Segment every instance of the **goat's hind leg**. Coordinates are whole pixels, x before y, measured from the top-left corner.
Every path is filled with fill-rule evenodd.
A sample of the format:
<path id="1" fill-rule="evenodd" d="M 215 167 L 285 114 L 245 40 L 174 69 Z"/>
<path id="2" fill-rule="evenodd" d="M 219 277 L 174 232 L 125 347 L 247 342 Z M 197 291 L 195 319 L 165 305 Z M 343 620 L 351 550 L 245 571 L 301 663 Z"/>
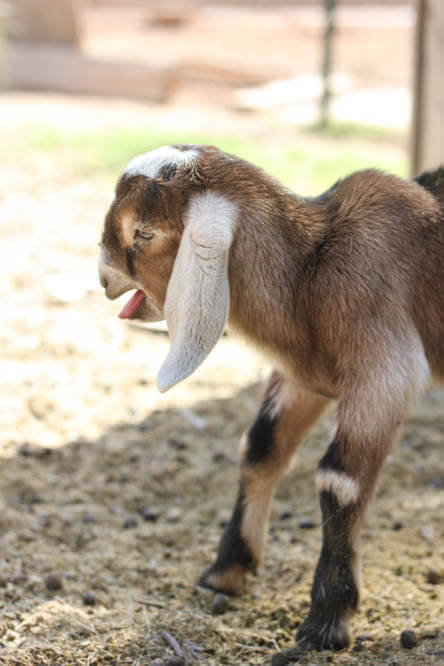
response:
<path id="1" fill-rule="evenodd" d="M 380 386 L 372 395 L 370 386 L 360 392 L 355 388 L 348 400 L 344 398 L 339 405 L 337 432 L 325 456 L 320 460 L 316 481 L 319 492 L 323 521 L 323 543 L 312 586 L 310 611 L 306 620 L 299 628 L 297 635 L 298 643 L 320 649 L 329 648 L 340 649 L 349 645 L 349 619 L 357 608 L 359 599 L 359 532 L 382 465 L 397 435 L 406 412 L 420 383 L 421 367 L 411 379 L 400 372 L 397 377 L 392 376 L 392 386 Z"/>
<path id="2" fill-rule="evenodd" d="M 198 584 L 231 594 L 240 594 L 243 590 L 246 574 L 250 571 L 255 571 L 261 559 L 265 536 L 269 506 L 276 484 L 288 465 L 295 450 L 308 431 L 317 420 L 328 403 L 327 399 L 316 394 L 300 390 L 275 371 L 268 382 L 260 409 L 253 424 L 243 437 L 241 456 L 241 476 L 238 494 L 231 519 L 222 536 L 219 546 L 216 561 L 203 574 Z"/>

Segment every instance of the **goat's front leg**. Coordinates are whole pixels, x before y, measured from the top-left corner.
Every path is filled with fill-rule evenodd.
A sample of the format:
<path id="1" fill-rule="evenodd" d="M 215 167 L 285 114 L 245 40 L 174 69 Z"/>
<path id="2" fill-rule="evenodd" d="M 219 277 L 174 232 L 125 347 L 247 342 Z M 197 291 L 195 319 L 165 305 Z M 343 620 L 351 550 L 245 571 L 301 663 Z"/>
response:
<path id="1" fill-rule="evenodd" d="M 253 424 L 243 437 L 242 446 L 241 477 L 238 495 L 231 518 L 221 538 L 216 560 L 203 574 L 199 581 L 200 585 L 223 591 L 230 594 L 240 594 L 243 590 L 246 574 L 250 571 L 255 571 L 261 559 L 270 503 L 276 484 L 286 468 L 293 454 L 309 429 L 317 420 L 328 403 L 326 398 L 297 388 L 275 371 L 268 382 L 260 409 Z"/>
<path id="2" fill-rule="evenodd" d="M 350 642 L 348 626 L 351 617 L 357 608 L 359 599 L 359 533 L 379 472 L 402 420 L 396 416 L 390 425 L 386 424 L 378 430 L 373 424 L 366 429 L 363 422 L 359 422 L 360 434 L 356 433 L 356 427 L 349 429 L 340 424 L 337 432 L 325 455 L 320 461 L 316 477 L 316 484 L 319 491 L 323 522 L 323 543 L 313 582 L 311 594 L 311 607 L 308 617 L 298 629 L 297 640 L 300 645 L 320 649 L 340 649 L 348 646 Z"/>

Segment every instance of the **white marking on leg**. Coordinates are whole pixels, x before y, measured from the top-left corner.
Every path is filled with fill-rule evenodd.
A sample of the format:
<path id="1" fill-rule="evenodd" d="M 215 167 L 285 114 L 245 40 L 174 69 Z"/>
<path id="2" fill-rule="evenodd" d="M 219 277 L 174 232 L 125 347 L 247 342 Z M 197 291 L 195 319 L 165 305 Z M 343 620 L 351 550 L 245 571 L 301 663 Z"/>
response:
<path id="1" fill-rule="evenodd" d="M 319 492 L 326 491 L 331 491 L 336 497 L 339 504 L 343 507 L 351 503 L 356 502 L 359 496 L 359 483 L 355 480 L 345 474 L 345 473 L 327 469 L 319 469 L 316 474 L 316 487 Z"/>
<path id="2" fill-rule="evenodd" d="M 285 380 L 278 382 L 271 390 L 268 395 L 269 401 L 266 412 L 271 419 L 276 419 L 283 409 L 291 407 L 295 399 L 295 387 L 289 382 Z"/>
<path id="3" fill-rule="evenodd" d="M 245 431 L 242 435 L 240 440 L 239 447 L 239 456 L 242 460 L 244 458 L 247 452 L 248 444 L 248 431 Z"/>
<path id="4" fill-rule="evenodd" d="M 185 166 L 191 164 L 197 157 L 197 150 L 190 148 L 185 150 L 181 150 L 172 146 L 163 146 L 154 150 L 137 156 L 130 161 L 122 173 L 129 176 L 142 175 L 151 178 L 156 178 L 162 167 L 171 166 Z"/>

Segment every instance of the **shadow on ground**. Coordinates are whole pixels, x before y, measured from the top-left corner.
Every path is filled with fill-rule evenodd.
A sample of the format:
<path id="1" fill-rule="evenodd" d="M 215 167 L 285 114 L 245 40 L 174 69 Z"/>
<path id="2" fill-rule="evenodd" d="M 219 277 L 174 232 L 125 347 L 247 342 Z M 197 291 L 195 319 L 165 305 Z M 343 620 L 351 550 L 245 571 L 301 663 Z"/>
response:
<path id="1" fill-rule="evenodd" d="M 260 576 L 252 579 L 245 598 L 229 600 L 227 612 L 217 617 L 210 613 L 212 594 L 193 587 L 202 569 L 210 563 L 223 525 L 229 516 L 237 485 L 237 450 L 240 433 L 252 420 L 260 389 L 252 384 L 227 399 L 199 402 L 190 409 L 156 410 L 140 423 L 115 426 L 96 441 L 73 441 L 58 449 L 43 449 L 30 443 L 22 445 L 15 456 L 3 461 L 1 477 L 0 660 L 2 664 L 150 664 L 154 658 L 166 658 L 174 653 L 161 636 L 165 630 L 177 640 L 188 664 L 269 664 L 273 652 L 289 646 L 308 607 L 310 584 L 320 545 L 320 515 L 312 477 L 317 463 L 325 448 L 329 421 L 319 426 L 301 450 L 293 468 L 280 485 L 273 507 L 268 551 Z M 363 536 L 364 589 L 361 610 L 353 625 L 355 636 L 361 637 L 348 652 L 304 656 L 299 663 L 398 664 L 438 663 L 443 656 L 442 607 L 442 552 L 443 470 L 438 451 L 444 437 L 443 390 L 429 393 L 407 427 L 402 442 L 389 459 L 378 496 L 371 509 Z M 410 651 L 399 647 L 400 631 L 414 629 L 420 643 Z M 309 518 L 315 529 L 301 529 L 300 522 Z"/>

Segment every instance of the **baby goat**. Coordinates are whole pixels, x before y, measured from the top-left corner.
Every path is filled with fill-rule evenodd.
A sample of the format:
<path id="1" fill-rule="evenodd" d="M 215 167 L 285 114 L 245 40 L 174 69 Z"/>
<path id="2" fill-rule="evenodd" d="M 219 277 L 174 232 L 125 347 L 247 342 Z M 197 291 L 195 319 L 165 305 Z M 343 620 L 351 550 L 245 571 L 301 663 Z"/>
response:
<path id="1" fill-rule="evenodd" d="M 255 570 L 261 558 L 269 505 L 276 485 L 299 444 L 332 400 L 337 400 L 337 429 L 315 475 L 323 516 L 323 544 L 312 587 L 311 608 L 297 635 L 299 642 L 319 648 L 341 648 L 349 644 L 348 622 L 359 600 L 359 531 L 382 465 L 417 394 L 431 378 L 444 381 L 444 168 L 411 182 L 373 170 L 354 173 L 317 198 L 298 197 L 254 165 L 212 147 L 180 145 L 160 148 L 131 160 L 118 182 L 114 200 L 106 218 L 100 255 L 100 280 L 110 300 L 133 288 L 137 290 L 119 316 L 150 321 L 167 320 L 172 348 L 158 373 L 158 386 L 162 393 L 192 373 L 203 362 L 228 323 L 271 356 L 275 365 L 255 421 L 243 438 L 240 486 L 232 517 L 223 534 L 214 564 L 201 575 L 200 584 L 229 593 L 241 593 L 247 572 Z"/>

